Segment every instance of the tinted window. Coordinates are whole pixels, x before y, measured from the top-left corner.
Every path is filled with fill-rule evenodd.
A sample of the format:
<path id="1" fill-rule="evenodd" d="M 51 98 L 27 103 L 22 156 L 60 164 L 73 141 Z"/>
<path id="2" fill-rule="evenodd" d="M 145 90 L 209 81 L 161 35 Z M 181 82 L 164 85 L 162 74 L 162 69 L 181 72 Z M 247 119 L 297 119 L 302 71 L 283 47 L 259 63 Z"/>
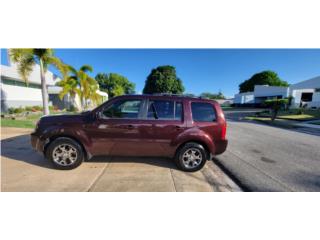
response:
<path id="1" fill-rule="evenodd" d="M 116 102 L 107 108 L 103 110 L 103 115 L 109 118 L 138 118 L 138 116 L 140 109 L 141 104 L 141 100 L 122 100 Z"/>
<path id="2" fill-rule="evenodd" d="M 182 120 L 182 111 L 183 113 L 182 108 L 182 103 L 178 102 L 176 102 L 175 115 L 175 119 L 178 120 Z"/>
<path id="3" fill-rule="evenodd" d="M 192 117 L 194 121 L 199 122 L 211 122 L 216 120 L 215 112 L 212 105 L 208 103 L 197 103 L 193 102 L 195 103 L 191 103 L 192 113 Z"/>
<path id="4" fill-rule="evenodd" d="M 182 114 L 182 104 L 180 103 L 175 103 L 174 101 L 156 100 L 150 100 L 149 103 L 148 109 L 148 113 L 147 115 L 148 119 L 162 119 L 166 120 L 166 119 L 170 120 L 174 119 L 181 120 Z"/>

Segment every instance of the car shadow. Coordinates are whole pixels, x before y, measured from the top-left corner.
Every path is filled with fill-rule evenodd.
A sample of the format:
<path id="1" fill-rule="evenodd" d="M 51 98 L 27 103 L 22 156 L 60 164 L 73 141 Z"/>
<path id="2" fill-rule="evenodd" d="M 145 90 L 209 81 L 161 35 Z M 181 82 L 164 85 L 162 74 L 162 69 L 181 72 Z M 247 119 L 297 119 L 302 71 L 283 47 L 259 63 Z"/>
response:
<path id="1" fill-rule="evenodd" d="M 53 165 L 47 160 L 44 157 L 41 153 L 39 153 L 32 149 L 30 139 L 30 135 L 28 134 L 24 134 L 26 135 L 21 135 L 9 138 L 3 139 L 0 141 L 1 143 L 1 158 L 5 157 L 9 159 L 9 161 L 21 161 L 29 164 L 34 165 L 45 168 L 54 169 Z M 5 161 L 2 160 L 2 164 L 5 164 Z"/>
<path id="2" fill-rule="evenodd" d="M 86 162 L 97 162 L 118 163 L 135 163 L 151 165 L 164 168 L 177 169 L 178 169 L 175 164 L 173 160 L 173 159 L 162 157 L 149 157 L 141 156 L 143 157 L 119 156 L 96 156 L 89 159 L 91 160 L 86 160 Z"/>
<path id="3" fill-rule="evenodd" d="M 4 139 L 0 141 L 1 143 L 1 157 L 9 158 L 9 161 L 21 161 L 33 165 L 40 167 L 51 169 L 55 169 L 51 162 L 45 158 L 42 154 L 32 149 L 29 134 L 24 134 L 26 135 L 22 135 Z M 160 157 L 130 157 L 108 156 L 98 156 L 85 161 L 89 163 L 92 162 L 96 162 L 117 163 L 115 162 L 124 163 L 138 163 L 151 165 L 164 168 L 177 169 L 176 165 L 172 159 Z M 4 164 L 4 161 L 1 162 Z"/>

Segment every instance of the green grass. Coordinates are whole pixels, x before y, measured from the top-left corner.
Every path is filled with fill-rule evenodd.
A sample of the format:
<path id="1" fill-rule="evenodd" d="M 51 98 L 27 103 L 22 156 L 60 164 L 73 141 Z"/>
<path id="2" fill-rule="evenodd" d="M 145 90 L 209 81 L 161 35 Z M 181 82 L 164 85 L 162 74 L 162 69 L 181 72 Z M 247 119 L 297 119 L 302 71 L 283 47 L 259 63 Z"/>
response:
<path id="1" fill-rule="evenodd" d="M 25 128 L 35 128 L 35 125 L 36 121 L 30 120 L 21 120 L 5 119 L 1 119 L 1 127 L 8 127 Z"/>
<path id="2" fill-rule="evenodd" d="M 16 117 L 16 119 L 6 118 L 1 118 L 1 127 L 7 127 L 26 128 L 35 128 L 36 123 L 40 118 L 43 114 L 41 113 L 35 113 L 37 114 L 32 114 L 22 117 Z M 52 115 L 61 114 L 69 114 L 69 112 L 51 112 L 50 114 Z"/>
<path id="3" fill-rule="evenodd" d="M 290 120 L 303 121 L 320 119 L 320 111 L 319 109 L 315 110 L 311 109 L 307 109 L 303 110 L 302 114 L 299 114 L 299 109 L 291 109 L 287 111 L 285 111 L 283 110 L 278 112 L 277 117 L 279 119 Z M 270 114 L 267 112 L 263 112 L 265 113 L 260 113 L 259 116 L 264 117 L 270 117 Z"/>
<path id="4" fill-rule="evenodd" d="M 269 117 L 260 117 L 249 116 L 245 117 L 246 120 L 250 120 L 261 121 L 271 121 L 271 118 Z"/>
<path id="5" fill-rule="evenodd" d="M 306 114 L 302 114 L 300 115 L 281 115 L 276 117 L 278 118 L 290 120 L 311 120 L 316 118 L 312 115 Z"/>

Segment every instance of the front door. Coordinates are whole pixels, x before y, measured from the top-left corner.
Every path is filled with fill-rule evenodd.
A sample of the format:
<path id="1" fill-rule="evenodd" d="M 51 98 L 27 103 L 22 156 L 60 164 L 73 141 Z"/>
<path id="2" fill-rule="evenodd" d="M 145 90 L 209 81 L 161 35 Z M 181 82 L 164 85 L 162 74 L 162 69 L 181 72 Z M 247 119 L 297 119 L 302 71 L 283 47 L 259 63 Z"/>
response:
<path id="1" fill-rule="evenodd" d="M 92 140 L 92 146 L 95 155 L 104 155 L 135 156 L 140 152 L 141 140 L 143 133 L 141 130 L 144 130 L 141 124 L 140 115 L 142 107 L 143 99 L 136 98 L 138 99 L 120 99 L 102 110 L 98 118 L 90 129 L 87 129 L 91 132 Z"/>

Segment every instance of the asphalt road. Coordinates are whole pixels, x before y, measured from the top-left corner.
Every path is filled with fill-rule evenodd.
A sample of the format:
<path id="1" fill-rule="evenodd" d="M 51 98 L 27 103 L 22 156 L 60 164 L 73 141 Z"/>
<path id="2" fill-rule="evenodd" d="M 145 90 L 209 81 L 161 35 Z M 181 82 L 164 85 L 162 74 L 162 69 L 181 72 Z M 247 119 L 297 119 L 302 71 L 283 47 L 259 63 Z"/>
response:
<path id="1" fill-rule="evenodd" d="M 250 191 L 320 191 L 320 137 L 311 134 L 298 132 L 293 130 L 288 130 L 251 122 L 238 121 L 236 116 L 244 117 L 245 113 L 234 113 L 230 114 L 226 113 L 228 120 L 228 133 L 229 145 L 226 152 L 215 159 L 217 163 L 222 165 L 232 176 L 239 181 L 244 188 Z"/>

